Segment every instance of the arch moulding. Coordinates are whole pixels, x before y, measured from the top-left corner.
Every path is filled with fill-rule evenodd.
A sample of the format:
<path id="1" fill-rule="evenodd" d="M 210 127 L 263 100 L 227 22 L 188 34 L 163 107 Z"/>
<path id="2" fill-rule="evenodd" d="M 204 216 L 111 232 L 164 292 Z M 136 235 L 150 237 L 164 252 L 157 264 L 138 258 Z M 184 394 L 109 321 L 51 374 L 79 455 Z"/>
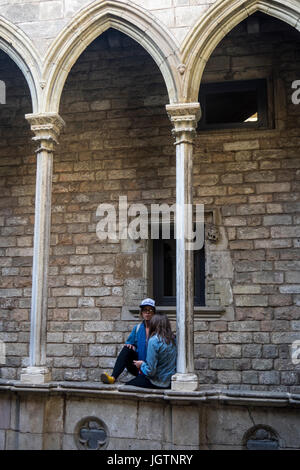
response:
<path id="1" fill-rule="evenodd" d="M 31 40 L 24 32 L 1 16 L 0 19 L 0 49 L 4 51 L 16 64 L 22 72 L 28 84 L 31 95 L 33 113 L 38 111 L 40 99 L 41 91 L 40 79 L 41 75 L 40 68 L 41 60 L 37 51 Z"/>
<path id="2" fill-rule="evenodd" d="M 179 47 L 174 37 L 172 37 L 153 15 L 136 5 L 113 0 L 111 1 L 96 1 L 80 11 L 64 29 L 50 47 L 45 60 L 43 75 L 43 79 L 45 83 L 45 89 L 41 112 L 58 112 L 63 86 L 72 67 L 80 55 L 92 41 L 109 28 L 117 29 L 135 40 L 148 51 L 160 69 L 167 87 L 170 103 L 179 102 L 181 86 Z"/>
<path id="3" fill-rule="evenodd" d="M 207 12 L 193 28 L 184 41 L 181 47 L 182 61 L 187 65 L 183 86 L 183 101 L 188 102 L 198 101 L 198 94 L 203 73 L 207 62 L 210 56 L 221 40 L 236 26 L 246 18 L 257 11 L 262 12 L 286 22 L 300 31 L 300 4 L 299 0 L 286 0 L 282 1 L 276 0 L 218 0 Z"/>

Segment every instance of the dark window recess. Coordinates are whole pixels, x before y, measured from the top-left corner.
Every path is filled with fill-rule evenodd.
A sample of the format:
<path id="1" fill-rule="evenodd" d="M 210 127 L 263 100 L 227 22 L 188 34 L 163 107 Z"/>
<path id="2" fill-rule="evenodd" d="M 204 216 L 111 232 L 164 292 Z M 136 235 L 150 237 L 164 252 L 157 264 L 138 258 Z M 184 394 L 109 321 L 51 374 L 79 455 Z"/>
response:
<path id="1" fill-rule="evenodd" d="M 267 84 L 263 78 L 258 80 L 254 80 L 225 82 L 206 84 L 201 85 L 199 99 L 202 111 L 202 117 L 198 125 L 198 129 L 213 129 L 245 127 L 268 127 Z"/>
<path id="2" fill-rule="evenodd" d="M 174 239 L 174 233 L 171 233 L 171 239 L 161 239 L 153 240 L 153 294 L 157 305 L 168 306 L 176 305 L 176 239 Z M 194 304 L 197 306 L 205 306 L 205 262 L 204 247 L 200 250 L 194 251 Z"/>

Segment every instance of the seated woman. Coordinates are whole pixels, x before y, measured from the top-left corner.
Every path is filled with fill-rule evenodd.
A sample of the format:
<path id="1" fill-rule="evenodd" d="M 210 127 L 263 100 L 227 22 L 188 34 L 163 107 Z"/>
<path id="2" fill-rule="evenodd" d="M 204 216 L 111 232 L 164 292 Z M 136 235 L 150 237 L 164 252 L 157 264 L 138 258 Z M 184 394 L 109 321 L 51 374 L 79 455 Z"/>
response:
<path id="1" fill-rule="evenodd" d="M 140 374 L 137 377 L 126 383 L 126 385 L 131 385 L 144 388 L 167 389 L 171 387 L 171 376 L 175 374 L 176 370 L 176 350 L 175 337 L 172 333 L 170 323 L 166 314 L 155 314 L 150 321 L 149 339 L 147 353 L 146 361 L 140 360 L 135 360 L 134 363 L 136 367 L 140 370 Z"/>
<path id="2" fill-rule="evenodd" d="M 140 303 L 141 315 L 143 321 L 134 327 L 127 340 L 116 361 L 113 371 L 111 375 L 105 372 L 101 376 L 101 382 L 109 384 L 113 384 L 125 368 L 133 375 L 137 376 L 139 374 L 139 370 L 134 363 L 135 360 L 140 360 L 144 361 L 146 359 L 149 334 L 149 327 L 150 321 L 155 312 L 155 300 L 147 298 Z"/>

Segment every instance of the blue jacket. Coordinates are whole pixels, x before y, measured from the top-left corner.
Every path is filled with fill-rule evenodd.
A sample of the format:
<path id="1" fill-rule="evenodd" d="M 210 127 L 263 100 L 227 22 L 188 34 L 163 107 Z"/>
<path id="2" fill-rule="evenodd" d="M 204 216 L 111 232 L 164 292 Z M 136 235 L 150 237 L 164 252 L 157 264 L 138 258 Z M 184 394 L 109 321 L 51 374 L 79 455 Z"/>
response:
<path id="1" fill-rule="evenodd" d="M 144 361 L 146 360 L 147 352 L 147 348 L 148 342 L 146 338 L 146 332 L 145 323 L 143 322 L 134 327 L 127 340 L 125 344 L 130 344 L 135 346 L 137 354 L 138 354 L 138 360 L 142 360 Z"/>
<path id="2" fill-rule="evenodd" d="M 146 361 L 142 364 L 141 369 L 142 373 L 155 385 L 159 387 L 169 387 L 171 382 L 171 376 L 176 373 L 176 346 L 171 343 L 168 345 L 156 335 L 153 335 L 149 340 Z"/>

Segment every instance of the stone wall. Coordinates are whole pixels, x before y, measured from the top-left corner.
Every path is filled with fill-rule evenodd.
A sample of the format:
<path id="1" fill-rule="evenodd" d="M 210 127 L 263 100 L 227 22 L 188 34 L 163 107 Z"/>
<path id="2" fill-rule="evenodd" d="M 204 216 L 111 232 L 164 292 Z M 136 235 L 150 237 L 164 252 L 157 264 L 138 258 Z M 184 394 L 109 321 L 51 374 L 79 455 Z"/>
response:
<path id="1" fill-rule="evenodd" d="M 53 40 L 60 32 L 81 9 L 85 8 L 90 4 L 95 3 L 90 0 L 12 0 L 2 0 L 0 3 L 2 16 L 18 26 L 30 37 L 41 52 L 45 53 Z M 215 3 L 215 0 L 136 0 L 130 4 L 143 8 L 149 13 L 153 15 L 153 19 L 160 23 L 163 27 L 168 29 L 180 43 L 196 22 L 207 10 L 211 5 Z M 118 3 L 122 4 L 124 0 L 120 0 Z"/>
<path id="2" fill-rule="evenodd" d="M 199 132 L 195 149 L 195 170 L 196 202 L 212 205 L 220 208 L 233 264 L 233 301 L 235 317 L 233 322 L 221 322 L 203 325 L 203 332 L 195 335 L 196 351 L 199 357 L 198 365 L 203 382 L 214 381 L 246 388 L 264 389 L 271 385 L 273 389 L 283 390 L 290 386 L 297 390 L 299 382 L 299 367 L 291 363 L 290 349 L 292 341 L 299 340 L 299 234 L 299 189 L 299 128 L 300 108 L 291 103 L 291 83 L 300 76 L 299 39 L 298 33 L 277 20 L 271 20 L 259 14 L 261 25 L 261 35 L 248 34 L 246 21 L 239 25 L 221 42 L 208 62 L 203 78 L 204 82 L 260 78 L 270 79 L 274 105 L 274 124 L 270 130 L 222 131 Z"/>
<path id="3" fill-rule="evenodd" d="M 66 83 L 62 98 L 61 115 L 66 122 L 66 130 L 61 139 L 54 163 L 51 270 L 50 281 L 50 301 L 48 335 L 48 353 L 56 380 L 98 380 L 101 370 L 112 366 L 117 352 L 126 338 L 133 322 L 121 322 L 121 309 L 133 283 L 137 290 L 140 283 L 143 290 L 143 263 L 144 253 L 142 246 L 134 247 L 126 241 L 119 243 L 100 242 L 96 234 L 96 225 L 101 219 L 95 214 L 100 203 L 113 203 L 117 211 L 120 195 L 126 195 L 129 203 L 142 201 L 147 204 L 157 201 L 174 202 L 175 187 L 161 187 L 162 173 L 170 167 L 174 152 L 170 124 L 165 111 L 165 105 L 168 101 L 166 90 L 159 70 L 147 53 L 129 38 L 114 31 L 107 31 L 88 48 L 74 67 Z M 136 292 L 136 303 L 144 296 Z"/>
<path id="4" fill-rule="evenodd" d="M 71 71 L 64 88 L 60 112 L 67 125 L 54 159 L 47 349 L 48 362 L 55 380 L 98 381 L 103 369 L 110 368 L 134 321 L 124 320 L 123 308 L 151 293 L 147 271 L 148 247 L 142 243 L 100 243 L 96 236 L 97 208 L 100 203 L 112 202 L 117 206 L 119 195 L 127 195 L 129 203 L 175 203 L 175 153 L 170 123 L 166 115 L 167 94 L 159 69 L 143 49 L 121 33 L 107 31 L 86 49 Z M 218 212 L 217 224 L 221 236 L 217 243 L 206 242 L 207 305 L 225 305 L 226 313 L 218 322 L 198 318 L 195 324 L 195 363 L 201 384 L 221 384 L 226 387 L 298 391 L 299 371 L 290 361 L 290 342 L 299 339 L 299 163 L 299 108 L 291 103 L 291 82 L 299 77 L 298 33 L 283 24 L 268 19 L 260 36 L 246 34 L 245 24 L 240 25 L 219 46 L 205 68 L 204 81 L 218 81 L 230 76 L 236 79 L 271 76 L 274 84 L 274 125 L 272 129 L 222 132 L 199 132 L 195 142 L 194 200 Z M 2 378 L 18 378 L 20 365 L 27 365 L 29 332 L 32 239 L 34 211 L 35 159 L 28 126 L 23 115 L 29 111 L 29 94 L 22 76 L 6 57 L 2 55 L 6 72 L 11 68 L 19 86 L 14 89 L 9 106 L 1 108 L 1 133 L 7 141 L 1 139 L 1 164 L 3 191 L 1 195 L 1 294 L 1 337 L 7 346 L 7 362 L 1 370 Z M 7 122 L 14 123 L 8 132 Z"/>
<path id="5" fill-rule="evenodd" d="M 24 116 L 31 111 L 30 93 L 25 80 L 21 72 L 12 60 L 1 51 L 0 56 L 1 79 L 6 83 L 6 105 L 0 105 L 0 131 L 1 135 L 0 152 L 0 294 L 0 340 L 5 343 L 6 353 L 6 361 L 1 370 L 2 377 L 16 377 L 16 369 L 22 365 L 22 358 L 28 357 L 28 347 L 30 323 L 32 254 L 33 234 L 35 182 L 36 163 L 34 153 L 34 145 L 31 141 L 31 133 Z"/>
<path id="6" fill-rule="evenodd" d="M 250 438 L 265 449 L 271 444 L 278 449 L 299 449 L 299 416 L 298 409 L 300 395 L 288 398 L 287 394 L 236 394 L 219 391 L 195 392 L 191 395 L 155 391 L 150 395 L 142 390 L 133 390 L 104 386 L 80 388 L 73 384 L 61 383 L 59 387 L 53 384 L 33 389 L 12 382 L 4 386 L 0 384 L 0 450 L 64 450 L 89 449 L 93 444 L 91 440 L 92 433 L 80 434 L 81 430 L 89 431 L 89 422 L 93 422 L 90 429 L 104 429 L 99 447 L 108 450 L 216 450 L 246 450 Z"/>

